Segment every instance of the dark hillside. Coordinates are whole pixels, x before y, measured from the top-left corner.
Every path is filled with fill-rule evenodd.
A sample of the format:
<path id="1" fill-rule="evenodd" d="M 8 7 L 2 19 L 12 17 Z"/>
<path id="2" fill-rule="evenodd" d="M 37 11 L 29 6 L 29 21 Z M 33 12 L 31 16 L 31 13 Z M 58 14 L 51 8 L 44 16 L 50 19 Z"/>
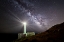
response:
<path id="1" fill-rule="evenodd" d="M 26 40 L 21 41 L 21 39 L 16 42 L 64 42 L 64 23 L 60 23 L 62 24 L 58 24 L 54 26 L 53 26 L 48 30 L 44 32 L 31 37 L 24 39 Z"/>

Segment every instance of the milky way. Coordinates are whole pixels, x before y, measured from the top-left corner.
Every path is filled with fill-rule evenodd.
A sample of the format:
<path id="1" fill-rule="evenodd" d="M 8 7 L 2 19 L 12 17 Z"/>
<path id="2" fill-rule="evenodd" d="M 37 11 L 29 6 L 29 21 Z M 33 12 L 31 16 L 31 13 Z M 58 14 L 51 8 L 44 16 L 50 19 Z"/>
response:
<path id="1" fill-rule="evenodd" d="M 27 26 L 27 31 L 41 32 L 42 32 L 48 29 L 52 26 L 56 24 L 58 24 L 64 22 L 64 18 L 63 20 L 64 16 L 64 0 L 2 0 L 4 1 L 0 0 L 0 22 L 1 20 L 0 25 L 1 25 L 0 28 L 1 32 L 23 32 L 23 28 L 22 30 L 23 26 L 21 23 L 21 22 L 26 21 L 28 25 Z"/>

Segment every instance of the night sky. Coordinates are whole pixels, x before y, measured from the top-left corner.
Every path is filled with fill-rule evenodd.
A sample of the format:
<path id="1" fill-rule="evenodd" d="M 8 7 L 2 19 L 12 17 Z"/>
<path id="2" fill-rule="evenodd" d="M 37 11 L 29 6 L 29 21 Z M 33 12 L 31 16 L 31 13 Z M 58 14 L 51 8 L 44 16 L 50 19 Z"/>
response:
<path id="1" fill-rule="evenodd" d="M 33 31 L 38 33 L 41 32 L 42 32 L 57 24 L 64 22 L 64 0 L 0 0 L 0 33 L 16 33 L 23 32 L 23 26 L 22 22 L 26 21 L 27 23 L 27 32 L 33 32 Z"/>

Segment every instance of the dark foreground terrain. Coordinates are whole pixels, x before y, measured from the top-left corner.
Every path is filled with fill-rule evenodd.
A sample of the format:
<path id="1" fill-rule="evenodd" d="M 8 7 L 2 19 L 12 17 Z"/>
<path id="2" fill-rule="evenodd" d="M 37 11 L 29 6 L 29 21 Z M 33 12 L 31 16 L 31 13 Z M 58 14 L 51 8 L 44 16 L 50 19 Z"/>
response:
<path id="1" fill-rule="evenodd" d="M 64 23 L 60 23 L 62 24 L 58 24 L 54 26 L 53 26 L 48 30 L 44 32 L 31 37 L 27 38 L 23 39 L 25 40 L 18 39 L 20 40 L 16 40 L 16 42 L 64 42 Z"/>
<path id="2" fill-rule="evenodd" d="M 17 33 L 0 33 L 0 42 L 11 42 L 16 39 L 17 39 L 18 35 L 17 37 Z"/>

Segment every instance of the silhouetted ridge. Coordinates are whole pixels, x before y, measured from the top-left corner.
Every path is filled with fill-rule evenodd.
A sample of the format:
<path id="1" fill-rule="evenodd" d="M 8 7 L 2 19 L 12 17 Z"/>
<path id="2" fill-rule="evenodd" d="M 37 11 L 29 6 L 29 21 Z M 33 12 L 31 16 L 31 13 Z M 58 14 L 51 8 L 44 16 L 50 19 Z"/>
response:
<path id="1" fill-rule="evenodd" d="M 22 42 L 64 42 L 64 21 L 63 23 L 55 25 L 56 26 L 53 26 L 48 30 L 44 32 L 31 37 L 24 39 Z M 20 40 L 17 42 L 21 42 L 21 39 Z"/>

